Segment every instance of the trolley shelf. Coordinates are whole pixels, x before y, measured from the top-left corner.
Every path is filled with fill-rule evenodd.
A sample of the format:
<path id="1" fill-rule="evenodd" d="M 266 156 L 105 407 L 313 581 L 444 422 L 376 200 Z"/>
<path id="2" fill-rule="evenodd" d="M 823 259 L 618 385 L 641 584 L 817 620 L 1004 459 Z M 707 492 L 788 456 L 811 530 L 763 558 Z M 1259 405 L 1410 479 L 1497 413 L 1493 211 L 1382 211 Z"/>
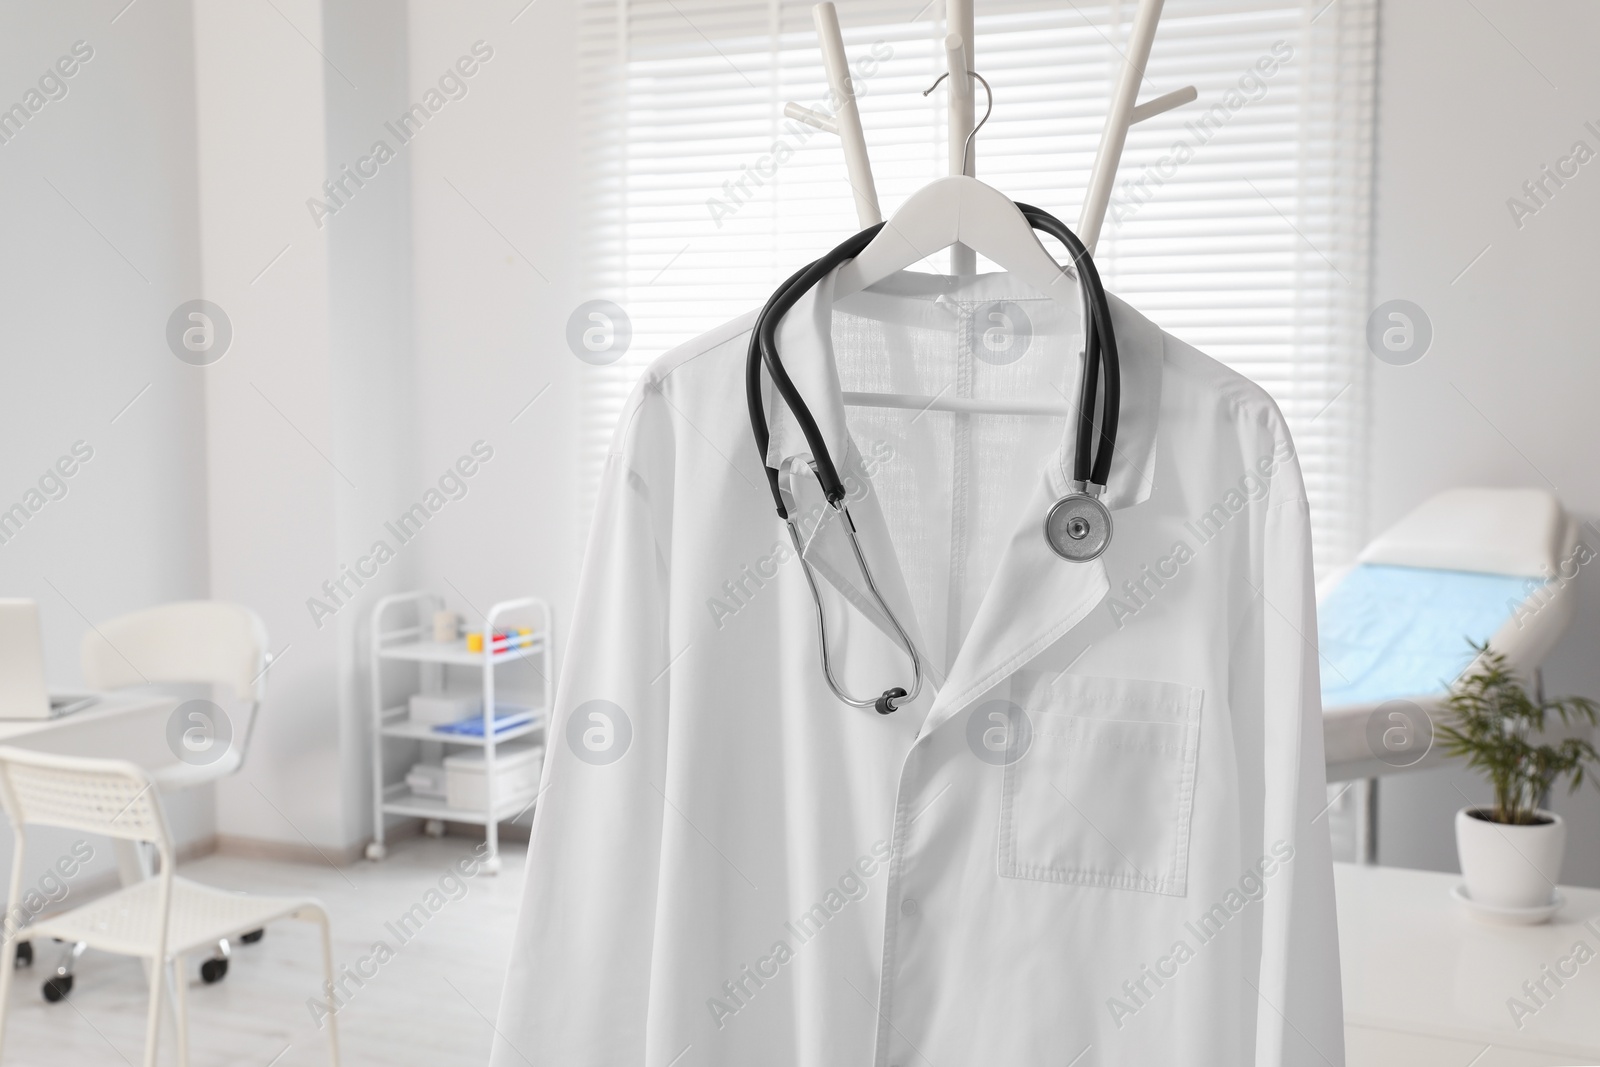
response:
<path id="1" fill-rule="evenodd" d="M 486 825 L 486 814 L 482 808 L 451 808 L 443 798 L 416 795 L 402 782 L 385 789 L 385 798 L 381 810 L 387 814 L 481 825 Z M 497 805 L 496 822 L 509 821 L 530 807 L 536 798 L 536 794 L 509 798 Z"/>
<path id="2" fill-rule="evenodd" d="M 483 772 L 491 788 L 501 778 L 497 755 L 504 744 L 526 738 L 535 744 L 542 740 L 554 698 L 555 635 L 553 616 L 547 601 L 531 596 L 495 602 L 481 621 L 484 635 L 491 635 L 512 619 L 527 619 L 528 633 L 500 651 L 468 651 L 465 640 L 435 641 L 432 620 L 446 605 L 443 596 L 423 590 L 383 596 L 372 609 L 368 703 L 374 833 L 364 852 L 370 861 L 385 859 L 390 821 L 422 819 L 424 832 L 434 836 L 444 834 L 447 821 L 482 827 L 488 851 L 482 866 L 488 874 L 499 871 L 499 824 L 530 811 L 537 797 L 532 794 L 489 801 L 487 796 L 474 808 L 452 807 L 444 797 L 417 795 L 405 781 L 397 781 L 393 760 L 421 756 L 437 762 L 440 752 L 483 752 Z M 438 732 L 433 724 L 411 721 L 409 701 L 396 706 L 393 695 L 385 700 L 385 664 L 415 663 L 415 670 L 391 671 L 414 692 L 437 694 L 451 691 L 452 672 L 475 671 L 481 690 L 480 708 L 504 709 L 513 704 L 532 712 L 532 719 L 486 737 Z M 528 659 L 539 681 L 514 686 L 516 699 L 497 702 L 497 667 Z M 388 740 L 403 740 L 412 744 L 384 744 Z"/>
<path id="3" fill-rule="evenodd" d="M 428 663 L 465 666 L 482 666 L 486 660 L 484 653 L 467 651 L 464 639 L 444 644 L 432 641 L 421 641 L 381 648 L 377 654 L 383 658 Z M 487 660 L 494 664 L 518 660 L 543 653 L 544 639 L 542 634 L 534 633 L 528 642 L 493 653 Z"/>
<path id="4" fill-rule="evenodd" d="M 383 714 L 384 722 L 380 731 L 383 737 L 401 738 L 480 747 L 485 744 L 483 736 L 460 735 L 437 732 L 431 725 L 424 723 L 413 723 L 409 721 L 409 711 L 404 705 L 385 709 Z M 497 732 L 494 741 L 499 744 L 527 736 L 543 729 L 544 719 L 542 711 L 536 710 L 534 718 L 528 723 Z"/>

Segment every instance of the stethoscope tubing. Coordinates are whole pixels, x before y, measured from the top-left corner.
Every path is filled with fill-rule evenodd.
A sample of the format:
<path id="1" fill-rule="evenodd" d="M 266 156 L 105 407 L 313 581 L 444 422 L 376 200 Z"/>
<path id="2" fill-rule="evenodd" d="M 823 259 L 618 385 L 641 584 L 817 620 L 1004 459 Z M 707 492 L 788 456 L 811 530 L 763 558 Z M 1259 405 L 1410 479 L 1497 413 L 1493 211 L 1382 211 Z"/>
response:
<path id="1" fill-rule="evenodd" d="M 879 223 L 856 234 L 799 272 L 777 290 L 757 318 L 751 343 L 758 345 L 762 361 L 780 394 L 788 405 L 809 445 L 819 481 L 828 502 L 837 508 L 846 491 L 819 427 L 805 402 L 784 368 L 777 350 L 776 333 L 779 322 L 798 300 L 832 270 L 860 253 L 886 224 Z M 753 388 L 752 421 L 754 425 L 760 403 L 759 372 L 752 384 L 747 377 L 747 390 Z M 757 433 L 764 464 L 766 460 L 766 445 L 762 440 L 764 433 Z M 775 493 L 782 516 L 784 512 L 781 498 Z"/>
<path id="2" fill-rule="evenodd" d="M 1080 416 L 1074 467 L 1074 480 L 1104 488 L 1108 483 L 1120 413 L 1120 360 L 1108 302 L 1102 282 L 1092 258 L 1078 236 L 1049 213 L 1030 205 L 1018 203 L 1017 207 L 1033 227 L 1054 237 L 1066 246 L 1078 271 L 1091 311 L 1085 322 L 1085 362 L 1080 400 Z M 1105 402 L 1099 418 L 1099 441 L 1094 441 L 1096 385 L 1102 366 L 1105 380 Z M 1091 443 L 1093 447 L 1093 462 L 1090 466 Z"/>
<path id="3" fill-rule="evenodd" d="M 752 431 L 779 515 L 788 528 L 814 601 L 825 680 L 838 699 L 857 708 L 875 707 L 881 715 L 895 711 L 897 703 L 915 700 L 923 685 L 923 668 L 914 644 L 878 588 L 864 555 L 846 500 L 846 490 L 816 420 L 783 365 L 776 344 L 777 325 L 798 300 L 832 270 L 861 253 L 886 224 L 879 223 L 856 234 L 794 274 L 779 287 L 757 315 L 748 347 L 745 384 Z M 812 466 L 826 500 L 844 520 L 851 547 L 870 594 L 891 625 L 914 667 L 913 689 L 891 688 L 875 699 L 864 700 L 850 696 L 833 675 L 821 594 L 805 553 L 795 516 L 790 515 L 781 487 L 781 471 L 768 463 L 770 435 L 761 387 L 763 365 L 795 419 L 812 453 Z M 1072 256 L 1085 297 L 1085 360 L 1081 382 L 1073 477 L 1075 491 L 1097 493 L 1106 488 L 1120 413 L 1120 364 L 1109 306 L 1097 269 L 1083 243 L 1057 218 L 1031 205 L 1016 205 L 1032 227 L 1059 239 Z M 1105 377 L 1104 401 L 1096 421 L 1097 380 Z"/>
<path id="4" fill-rule="evenodd" d="M 765 413 L 761 385 L 762 358 L 759 329 L 752 328 L 747 354 L 745 382 L 748 408 L 754 440 L 776 504 L 779 517 L 785 520 L 789 519 L 781 491 L 779 470 L 768 463 L 770 432 Z M 779 287 L 757 315 L 756 322 L 757 327 L 765 320 L 781 295 L 799 280 L 808 268 L 801 268 Z"/>

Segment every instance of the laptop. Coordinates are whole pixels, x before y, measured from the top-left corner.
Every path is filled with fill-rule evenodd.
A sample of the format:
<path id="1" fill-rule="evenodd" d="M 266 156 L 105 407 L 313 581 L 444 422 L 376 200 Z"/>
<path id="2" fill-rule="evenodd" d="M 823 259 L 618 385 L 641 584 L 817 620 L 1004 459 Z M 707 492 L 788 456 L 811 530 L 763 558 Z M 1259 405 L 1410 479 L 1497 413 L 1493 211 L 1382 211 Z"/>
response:
<path id="1" fill-rule="evenodd" d="M 71 713 L 94 704 L 96 697 L 90 694 L 51 694 L 45 684 L 41 632 L 36 601 L 24 599 L 0 599 L 0 719 L 27 720 L 50 719 Z"/>

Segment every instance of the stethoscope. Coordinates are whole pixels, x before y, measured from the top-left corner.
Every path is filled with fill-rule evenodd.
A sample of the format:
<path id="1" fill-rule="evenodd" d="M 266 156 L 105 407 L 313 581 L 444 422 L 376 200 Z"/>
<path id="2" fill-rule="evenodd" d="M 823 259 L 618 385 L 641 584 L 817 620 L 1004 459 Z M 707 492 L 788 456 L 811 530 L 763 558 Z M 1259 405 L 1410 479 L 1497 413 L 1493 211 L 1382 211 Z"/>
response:
<path id="1" fill-rule="evenodd" d="M 815 604 L 824 677 L 836 697 L 848 705 L 888 714 L 920 695 L 924 669 L 912 641 L 876 585 L 849 512 L 847 492 L 816 421 L 783 366 L 776 345 L 776 331 L 783 316 L 828 273 L 859 254 L 886 225 L 881 222 L 853 236 L 785 281 L 762 308 L 752 329 L 746 369 L 746 392 L 754 439 L 764 466 L 779 518 L 785 522 Z M 912 688 L 892 687 L 876 698 L 858 699 L 847 693 L 835 679 L 831 664 L 822 599 L 797 526 L 780 484 L 780 470 L 767 464 L 770 435 L 762 400 L 761 367 L 765 368 L 807 440 L 813 459 L 811 464 L 826 502 L 842 517 L 852 550 L 871 597 L 890 623 L 913 666 Z M 1097 559 L 1111 542 L 1112 515 L 1102 501 L 1115 448 L 1120 402 L 1120 367 L 1109 307 L 1100 277 L 1085 246 L 1062 222 L 1043 210 L 1020 203 L 1016 205 L 1033 228 L 1057 238 L 1068 248 L 1078 269 L 1088 307 L 1085 331 L 1085 367 L 1081 385 L 1071 491 L 1048 509 L 1043 534 L 1051 549 L 1064 560 L 1082 563 Z M 1104 399 L 1097 416 L 1098 378 L 1104 377 Z"/>

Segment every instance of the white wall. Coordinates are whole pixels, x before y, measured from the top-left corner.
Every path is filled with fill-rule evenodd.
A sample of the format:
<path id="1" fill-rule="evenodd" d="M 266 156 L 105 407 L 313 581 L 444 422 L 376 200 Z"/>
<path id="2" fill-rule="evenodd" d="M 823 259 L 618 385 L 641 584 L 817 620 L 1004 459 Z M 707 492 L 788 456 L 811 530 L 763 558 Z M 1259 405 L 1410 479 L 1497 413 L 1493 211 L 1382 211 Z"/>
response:
<path id="1" fill-rule="evenodd" d="M 0 184 L 24 210 L 9 215 L 0 296 L 6 327 L 0 496 L 9 505 L 80 438 L 95 456 L 0 552 L 0 593 L 40 599 L 51 679 L 70 686 L 86 621 L 185 596 L 239 600 L 263 614 L 280 657 L 247 771 L 194 804 L 194 839 L 217 833 L 339 853 L 360 844 L 370 831 L 364 629 L 373 602 L 385 592 L 422 585 L 442 591 L 469 619 L 497 598 L 535 591 L 568 615 L 580 549 L 575 529 L 577 363 L 561 336 L 575 293 L 575 134 L 571 5 L 407 5 L 364 0 L 286 0 L 275 7 L 196 0 L 106 12 L 83 5 L 8 10 L 0 39 L 1 99 L 10 102 L 79 38 L 95 47 L 94 57 L 0 154 Z M 455 501 L 356 594 L 334 602 L 321 591 L 478 440 L 496 452 Z M 221 305 L 232 324 L 232 346 L 213 366 L 189 366 L 167 350 L 166 319 L 180 302 L 203 297 Z M 408 146 L 386 128 L 480 40 L 494 52 Z M 306 203 L 381 138 L 399 151 L 320 227 Z M 307 608 L 312 596 L 339 609 L 319 627 Z"/>
<path id="2" fill-rule="evenodd" d="M 270 696 L 246 769 L 219 789 L 219 821 L 223 833 L 327 848 L 344 843 L 348 826 L 338 801 L 340 774 L 340 628 L 310 626 L 304 602 L 337 569 L 339 506 L 370 474 L 334 449 L 335 405 L 329 336 L 327 231 L 312 226 L 303 200 L 319 191 L 325 172 L 324 60 L 318 53 L 322 5 L 314 0 L 255 6 L 200 0 L 194 3 L 203 294 L 224 309 L 233 323 L 233 344 L 221 360 L 206 368 L 208 489 L 211 542 L 210 595 L 247 604 L 262 615 L 281 660 L 269 677 Z"/>
<path id="3" fill-rule="evenodd" d="M 0 32 L 0 109 L 16 103 L 79 40 L 94 52 L 65 82 L 66 96 L 43 105 L 0 149 L 0 194 L 7 206 L 0 242 L 0 509 L 21 502 L 47 468 L 81 439 L 94 453 L 67 482 L 66 496 L 45 504 L 0 549 L 0 596 L 33 598 L 40 604 L 47 676 L 56 687 L 82 686 L 78 649 L 89 624 L 158 602 L 203 597 L 207 591 L 208 528 L 205 495 L 204 372 L 177 360 L 165 344 L 166 319 L 177 304 L 198 294 L 193 59 L 188 11 L 183 4 L 143 4 L 117 19 L 101 4 L 10 5 Z M 213 833 L 209 790 L 170 806 L 175 833 L 191 844 Z M 41 852 L 66 843 L 44 840 Z"/>
<path id="4" fill-rule="evenodd" d="M 573 5 L 397 4 L 363 0 L 304 0 L 277 13 L 196 0 L 204 60 L 200 66 L 202 219 L 208 293 L 235 316 L 236 350 L 209 371 L 214 594 L 248 601 L 266 616 L 277 647 L 291 646 L 272 676 L 272 704 L 251 769 L 221 790 L 218 827 L 223 834 L 348 850 L 370 834 L 365 639 L 370 610 L 381 595 L 403 588 L 434 589 L 473 624 L 494 601 L 531 592 L 553 601 L 559 625 L 569 612 L 581 549 L 575 529 L 579 361 L 567 350 L 562 331 L 577 295 L 576 136 Z M 480 440 L 495 453 L 414 539 L 401 546 L 384 529 Z M 318 628 L 305 601 L 379 539 L 390 541 L 396 556 Z M 380 139 L 396 152 L 317 228 L 304 205 L 324 179 L 355 165 Z M 257 271 L 286 243 L 290 250 L 255 283 L 223 261 L 254 256 Z M 393 129 L 412 103 L 434 104 L 435 113 L 401 139 Z M 315 49 L 289 30 L 285 17 L 310 38 Z"/>
<path id="5" fill-rule="evenodd" d="M 440 591 L 470 621 L 497 600 L 525 594 L 544 596 L 556 606 L 558 635 L 570 616 L 581 549 L 573 515 L 578 505 L 578 407 L 582 365 L 563 339 L 567 317 L 585 297 L 580 294 L 579 117 L 574 3 L 501 4 L 476 1 L 454 4 L 412 4 L 410 37 L 413 100 L 480 39 L 495 53 L 469 81 L 469 94 L 437 114 L 412 145 L 415 310 L 419 428 L 416 476 L 418 492 L 476 439 L 491 442 L 496 455 L 472 481 L 469 495 L 433 519 L 417 542 L 421 584 Z"/>
<path id="6" fill-rule="evenodd" d="M 1554 165 L 1579 139 L 1599 153 L 1600 103 L 1600 72 L 1591 51 L 1600 34 L 1600 9 L 1579 0 L 1530 5 L 1508 0 L 1479 0 L 1471 7 L 1435 0 L 1383 4 L 1376 184 L 1374 302 L 1409 298 L 1428 312 L 1436 335 L 1423 360 L 1408 367 L 1373 365 L 1375 415 L 1371 513 L 1377 531 L 1436 490 L 1463 485 L 1547 487 L 1586 520 L 1600 516 L 1600 440 L 1595 410 L 1600 393 L 1600 357 L 1594 331 L 1600 225 L 1600 161 L 1589 163 L 1519 229 L 1505 203 L 1546 164 Z M 1485 786 L 1459 769 L 1384 779 L 1380 838 L 1384 863 L 1457 870 L 1450 818 L 1457 808 L 1487 797 Z M 1580 580 L 1580 616 L 1545 671 L 1548 692 L 1600 698 L 1600 580 L 1586 572 Z M 1555 804 L 1573 822 L 1565 880 L 1600 886 L 1600 794 L 1587 785 L 1581 795 Z"/>
<path id="7" fill-rule="evenodd" d="M 79 684 L 77 647 L 89 623 L 167 600 L 210 597 L 239 600 L 261 612 L 284 659 L 272 675 L 268 705 L 245 778 L 224 784 L 214 809 L 210 789 L 168 805 L 180 835 L 192 843 L 220 832 L 306 845 L 348 845 L 362 828 L 345 790 L 359 787 L 362 749 L 349 730 L 353 611 L 318 632 L 303 605 L 352 544 L 340 534 L 389 500 L 382 487 L 397 476 L 391 449 L 365 463 L 394 402 L 373 403 L 373 397 L 409 396 L 406 351 L 396 361 L 402 373 L 366 387 L 357 358 L 334 360 L 361 346 L 330 341 L 329 287 L 384 264 L 406 281 L 409 265 L 375 241 L 330 267 L 327 235 L 311 225 L 303 202 L 323 181 L 329 110 L 315 41 L 321 38 L 321 3 L 245 6 L 199 0 L 112 9 L 90 4 L 28 5 L 8 9 L 0 39 L 0 100 L 10 105 L 80 39 L 94 52 L 68 82 L 65 98 L 47 103 L 0 150 L 0 186 L 9 196 L 0 295 L 5 333 L 0 501 L 19 501 L 47 466 L 80 439 L 94 450 L 60 500 L 49 502 L 0 551 L 0 592 L 41 602 L 48 674 L 57 685 Z M 167 319 L 181 302 L 204 296 L 222 305 L 233 322 L 234 342 L 219 362 L 202 368 L 180 361 L 166 344 Z M 367 496 L 345 495 L 319 448 L 368 483 Z M 343 336 L 383 336 L 352 321 L 370 301 L 347 288 Z M 397 298 L 398 336 L 409 336 L 409 310 Z M 379 57 L 403 65 L 403 35 Z M 389 204 L 404 233 L 404 191 Z M 345 449 L 329 437 L 332 423 L 346 432 Z"/>
<path id="8" fill-rule="evenodd" d="M 326 222 L 329 246 L 329 299 L 334 451 L 363 472 L 358 490 L 342 494 L 337 533 L 339 562 L 353 567 L 380 537 L 391 542 L 383 527 L 416 499 L 416 409 L 414 383 L 410 157 L 403 151 L 397 159 L 363 168 L 379 172 L 359 186 L 345 178 L 345 203 Z M 328 173 L 344 174 L 370 156 L 376 140 L 395 141 L 383 125 L 404 111 L 409 101 L 407 4 L 386 0 L 329 0 L 323 6 L 324 47 L 345 75 L 325 78 Z M 402 550 L 340 608 L 337 623 L 317 632 L 340 646 L 338 806 L 344 815 L 343 844 L 363 843 L 371 834 L 367 641 L 370 610 L 377 598 L 412 586 L 417 562 Z"/>
<path id="9" fill-rule="evenodd" d="M 383 120 L 404 110 L 407 89 L 405 6 L 354 0 L 304 0 L 259 6 L 195 0 L 204 294 L 225 308 L 235 323 L 233 349 L 207 372 L 212 596 L 248 603 L 264 616 L 281 660 L 272 670 L 270 700 L 245 772 L 219 786 L 219 829 L 224 836 L 280 843 L 305 853 L 350 854 L 371 832 L 367 763 L 370 710 L 365 701 L 365 661 L 359 644 L 376 597 L 409 584 L 417 555 L 402 546 L 389 561 L 361 560 L 385 534 L 383 524 L 416 498 L 410 295 L 409 154 L 361 163 L 379 139 L 399 147 Z M 347 576 L 366 567 L 365 581 Z"/>

